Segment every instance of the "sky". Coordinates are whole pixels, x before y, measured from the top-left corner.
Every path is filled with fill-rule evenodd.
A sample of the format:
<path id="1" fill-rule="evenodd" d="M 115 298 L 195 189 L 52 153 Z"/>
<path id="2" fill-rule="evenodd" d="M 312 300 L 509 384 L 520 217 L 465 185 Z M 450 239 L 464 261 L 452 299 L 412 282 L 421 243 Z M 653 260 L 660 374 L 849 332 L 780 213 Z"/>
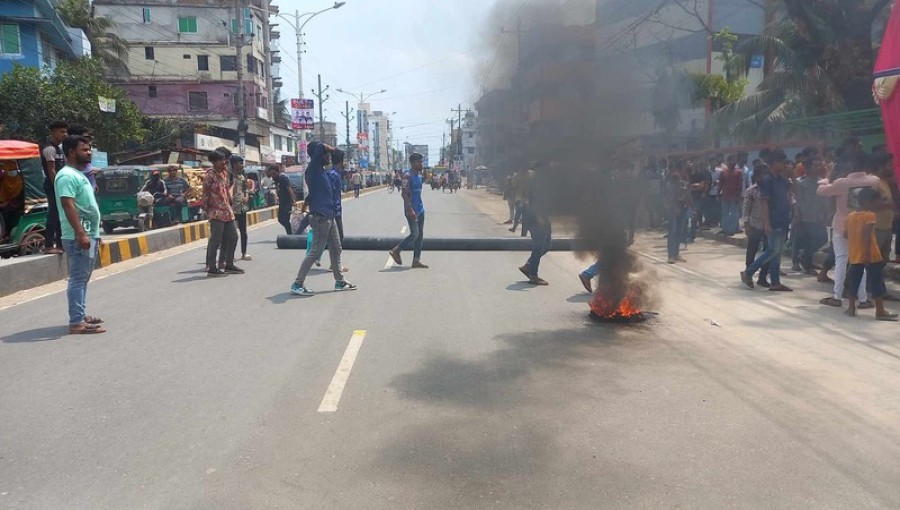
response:
<path id="1" fill-rule="evenodd" d="M 373 111 L 396 112 L 393 117 L 394 141 L 429 145 L 430 161 L 438 161 L 442 133 L 449 133 L 448 119 L 457 115 L 450 111 L 462 103 L 463 108 L 470 107 L 480 91 L 479 66 L 485 57 L 481 34 L 494 0 L 347 0 L 346 5 L 315 17 L 304 28 L 306 51 L 303 56 L 304 97 L 310 98 L 321 73 L 323 86 L 329 85 L 330 99 L 325 102 L 325 121 L 338 122 L 339 142 L 344 143 L 345 129 L 342 113 L 347 99 L 354 110 L 360 93 L 387 92 L 373 96 L 369 101 Z M 275 48 L 281 50 L 282 97 L 297 97 L 296 37 L 293 28 L 276 18 L 281 36 Z M 330 0 L 275 0 L 282 15 L 292 16 L 297 9 L 301 13 L 319 11 L 334 4 Z M 355 94 L 356 98 L 337 92 L 339 88 Z M 355 120 L 351 124 L 351 138 L 355 135 Z"/>

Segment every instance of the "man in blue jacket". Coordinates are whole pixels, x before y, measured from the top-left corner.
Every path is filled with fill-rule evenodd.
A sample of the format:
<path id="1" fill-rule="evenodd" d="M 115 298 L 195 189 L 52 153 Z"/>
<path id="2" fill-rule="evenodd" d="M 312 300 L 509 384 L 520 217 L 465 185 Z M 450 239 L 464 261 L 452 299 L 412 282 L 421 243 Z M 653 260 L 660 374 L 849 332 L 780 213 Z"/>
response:
<path id="1" fill-rule="evenodd" d="M 308 188 L 308 193 L 304 201 L 303 210 L 309 209 L 309 220 L 313 235 L 313 245 L 302 262 L 297 277 L 290 290 L 291 294 L 304 297 L 314 296 L 314 292 L 305 286 L 305 280 L 314 263 L 320 258 L 327 244 L 331 247 L 329 251 L 332 271 L 335 279 L 335 291 L 355 290 L 356 286 L 346 281 L 343 277 L 341 259 L 342 246 L 335 219 L 336 215 L 333 186 L 325 168 L 326 153 L 331 153 L 335 151 L 334 147 L 318 142 L 311 142 L 307 149 L 310 159 L 305 176 Z"/>

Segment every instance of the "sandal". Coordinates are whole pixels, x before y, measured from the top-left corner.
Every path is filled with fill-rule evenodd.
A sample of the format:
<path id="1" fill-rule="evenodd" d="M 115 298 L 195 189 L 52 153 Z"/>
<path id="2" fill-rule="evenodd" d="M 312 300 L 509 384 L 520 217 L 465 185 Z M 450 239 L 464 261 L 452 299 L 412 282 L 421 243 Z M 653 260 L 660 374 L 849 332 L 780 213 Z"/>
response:
<path id="1" fill-rule="evenodd" d="M 74 326 L 69 326 L 69 334 L 96 334 L 105 333 L 106 331 L 103 327 L 98 324 L 91 324 L 84 323 Z"/>
<path id="2" fill-rule="evenodd" d="M 828 297 L 821 299 L 819 302 L 820 304 L 835 307 L 842 307 L 842 301 L 836 299 L 832 297 Z"/>
<path id="3" fill-rule="evenodd" d="M 96 325 L 104 323 L 104 321 L 102 318 L 90 316 L 85 316 L 83 322 L 92 325 Z"/>
<path id="4" fill-rule="evenodd" d="M 882 321 L 897 322 L 898 320 L 898 314 L 889 312 L 882 315 L 876 315 L 876 320 Z"/>

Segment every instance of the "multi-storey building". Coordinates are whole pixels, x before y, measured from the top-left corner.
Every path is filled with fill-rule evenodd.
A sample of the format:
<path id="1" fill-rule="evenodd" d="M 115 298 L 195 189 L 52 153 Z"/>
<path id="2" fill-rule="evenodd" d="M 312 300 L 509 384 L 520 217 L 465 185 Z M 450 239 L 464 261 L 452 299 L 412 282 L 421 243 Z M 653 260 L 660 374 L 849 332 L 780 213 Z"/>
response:
<path id="1" fill-rule="evenodd" d="M 59 60 L 71 60 L 89 53 L 89 46 L 81 30 L 65 26 L 55 10 L 58 0 L 0 0 L 0 75 L 9 72 L 15 64 L 46 69 L 52 69 Z"/>
<path id="2" fill-rule="evenodd" d="M 119 0 L 94 0 L 95 16 L 107 16 L 116 21 L 115 33 L 130 43 L 128 55 L 123 67 L 108 69 L 108 78 L 126 91 L 129 97 L 147 116 L 191 120 L 196 126 L 196 132 L 208 138 L 207 142 L 236 148 L 240 126 L 238 69 L 242 67 L 247 138 L 244 152 L 248 162 L 263 162 L 262 153 L 273 151 L 267 145 L 270 140 L 273 88 L 281 85 L 270 71 L 279 58 L 270 51 L 270 40 L 277 38 L 278 32 L 270 30 L 268 15 L 277 12 L 277 7 L 268 4 L 270 0 L 253 0 L 238 11 L 234 2 L 223 0 L 140 0 L 136 3 Z"/>
<path id="3" fill-rule="evenodd" d="M 503 173 L 507 168 L 511 171 L 516 164 L 514 157 L 517 152 L 513 150 L 514 136 L 514 126 L 517 119 L 516 114 L 516 103 L 510 89 L 493 89 L 482 95 L 475 105 L 478 112 L 477 149 L 481 163 L 493 170 L 499 170 Z"/>

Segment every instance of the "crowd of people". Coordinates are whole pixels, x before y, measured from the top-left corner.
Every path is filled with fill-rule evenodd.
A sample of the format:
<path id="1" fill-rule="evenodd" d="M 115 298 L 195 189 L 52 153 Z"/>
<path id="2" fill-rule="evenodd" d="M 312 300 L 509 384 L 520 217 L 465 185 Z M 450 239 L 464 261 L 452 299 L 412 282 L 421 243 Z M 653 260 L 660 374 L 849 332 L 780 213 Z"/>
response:
<path id="1" fill-rule="evenodd" d="M 856 309 L 875 308 L 878 320 L 896 321 L 898 316 L 884 309 L 883 300 L 897 300 L 885 291 L 884 268 L 889 261 L 900 263 L 900 234 L 900 197 L 896 183 L 893 157 L 880 146 L 867 153 L 859 139 L 850 137 L 836 150 L 821 150 L 816 146 L 805 147 L 792 161 L 782 149 L 763 149 L 751 164 L 746 153 L 713 156 L 702 162 L 689 159 L 661 160 L 645 169 L 644 174 L 651 195 L 645 203 L 651 226 L 666 225 L 668 264 L 686 262 L 681 252 L 695 240 L 698 230 L 720 228 L 718 235 L 731 236 L 743 232 L 747 238 L 745 268 L 740 273 L 741 282 L 749 289 L 763 287 L 772 292 L 791 292 L 791 288 L 782 282 L 782 259 L 789 245 L 792 270 L 833 286 L 832 294 L 819 300 L 824 306 L 843 307 L 843 299 L 849 299 L 848 315 L 856 316 Z"/>

